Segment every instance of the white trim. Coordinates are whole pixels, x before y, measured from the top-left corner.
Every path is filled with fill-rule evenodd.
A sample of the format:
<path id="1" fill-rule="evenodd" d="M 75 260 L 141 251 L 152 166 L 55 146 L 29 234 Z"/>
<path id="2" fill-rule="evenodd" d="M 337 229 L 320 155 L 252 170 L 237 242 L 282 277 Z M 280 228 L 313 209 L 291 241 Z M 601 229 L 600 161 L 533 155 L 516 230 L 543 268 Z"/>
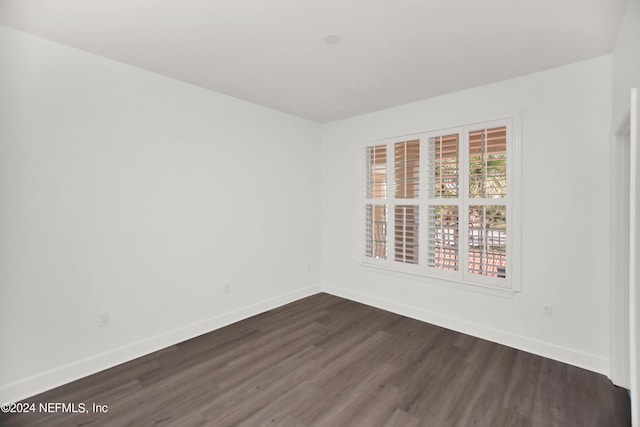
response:
<path id="1" fill-rule="evenodd" d="M 630 142 L 630 115 L 628 111 L 624 118 L 616 128 L 611 149 L 610 198 L 610 326 L 610 380 L 620 387 L 630 388 L 629 310 L 630 306 L 628 272 L 629 250 L 629 172 L 630 162 L 629 158 Z"/>
<path id="2" fill-rule="evenodd" d="M 154 352 L 261 313 L 321 292 L 321 285 L 315 285 L 287 293 L 242 307 L 232 311 L 183 326 L 91 357 L 80 360 L 37 374 L 14 383 L 2 385 L 0 389 L 0 403 L 16 402 L 43 392 Z"/>
<path id="3" fill-rule="evenodd" d="M 426 275 L 421 271 L 400 269 L 396 267 L 379 265 L 367 262 L 360 262 L 361 267 L 369 269 L 372 272 L 382 274 L 414 279 L 421 281 L 439 285 L 472 291 L 490 295 L 508 298 L 512 298 L 517 291 L 500 286 L 475 282 L 467 282 L 463 281 L 456 275 L 447 276 L 448 271 L 439 271 L 437 275 L 433 274 Z"/>
<path id="4" fill-rule="evenodd" d="M 387 222 L 386 235 L 387 241 L 386 245 L 387 249 L 386 265 L 392 266 L 395 259 L 395 184 L 395 158 L 394 141 L 389 140 L 386 144 L 387 161 L 386 184 Z"/>
<path id="5" fill-rule="evenodd" d="M 367 139 L 362 141 L 362 148 L 371 145 L 376 145 L 402 139 L 408 140 L 417 138 L 426 133 L 430 133 L 439 134 L 448 130 L 462 128 L 466 126 L 475 126 L 487 122 L 495 122 L 503 120 L 518 118 L 522 117 L 522 112 L 519 108 L 505 111 L 480 115 L 476 115 L 468 118 L 454 119 L 448 121 L 435 124 L 426 129 L 418 130 L 414 129 L 406 132 L 402 132 L 387 136 L 383 136 L 378 138 Z"/>
<path id="6" fill-rule="evenodd" d="M 522 205 L 523 196 L 522 173 L 522 112 L 516 112 L 511 117 L 511 147 L 513 151 L 513 156 L 509 159 L 508 166 L 511 165 L 510 177 L 512 181 L 512 194 L 510 195 L 511 209 L 515 214 L 508 216 L 510 231 L 507 233 L 510 238 L 510 253 L 511 259 L 509 264 L 511 281 L 511 289 L 516 292 L 522 291 L 522 216 L 523 212 Z"/>
<path id="7" fill-rule="evenodd" d="M 638 186 L 638 155 L 640 151 L 640 112 L 638 102 L 638 88 L 631 89 L 630 104 L 630 181 L 629 189 L 630 195 L 629 205 L 630 207 L 629 218 L 629 296 L 630 306 L 629 310 L 630 326 L 630 377 L 632 420 L 633 426 L 640 426 L 640 370 L 638 358 L 640 354 L 640 293 L 638 287 L 638 248 L 639 240 L 637 223 L 638 219 L 637 210 L 639 201 L 637 196 Z"/>
<path id="8" fill-rule="evenodd" d="M 379 298 L 375 296 L 328 284 L 324 284 L 323 288 L 324 292 L 340 297 L 365 304 L 401 315 L 449 329 L 517 349 L 535 354 L 602 374 L 609 375 L 609 359 L 593 354 L 580 351 L 566 347 L 482 325 L 477 323 L 446 316 L 417 307 Z"/>

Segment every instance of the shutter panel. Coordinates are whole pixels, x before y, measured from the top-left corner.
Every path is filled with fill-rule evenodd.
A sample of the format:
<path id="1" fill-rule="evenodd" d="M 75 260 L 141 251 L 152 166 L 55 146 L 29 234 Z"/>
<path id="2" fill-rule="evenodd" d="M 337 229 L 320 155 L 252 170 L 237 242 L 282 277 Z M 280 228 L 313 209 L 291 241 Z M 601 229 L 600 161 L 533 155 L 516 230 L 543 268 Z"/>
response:
<path id="1" fill-rule="evenodd" d="M 366 175 L 366 197 L 368 201 L 365 207 L 365 256 L 375 259 L 383 260 L 387 259 L 387 206 L 384 204 L 376 204 L 376 200 L 382 200 L 387 198 L 387 149 L 386 145 L 378 145 L 366 147 L 365 165 Z"/>
<path id="2" fill-rule="evenodd" d="M 468 264 L 469 273 L 486 276 L 506 278 L 506 242 L 507 238 L 506 219 L 506 206 L 469 206 Z"/>
<path id="3" fill-rule="evenodd" d="M 416 205 L 396 205 L 395 208 L 395 261 L 413 264 L 418 264 L 419 260 L 419 232 L 418 215 L 419 207 Z"/>
<path id="4" fill-rule="evenodd" d="M 374 205 L 366 204 L 365 221 L 365 256 L 377 259 L 387 259 L 387 211 L 385 205 Z"/>
<path id="5" fill-rule="evenodd" d="M 469 198 L 501 198 L 506 196 L 507 182 L 507 133 L 505 125 L 497 128 L 483 129 L 469 132 Z"/>
<path id="6" fill-rule="evenodd" d="M 419 171 L 420 149 L 420 140 L 412 140 L 414 141 L 400 142 L 395 144 L 394 151 L 394 165 L 395 187 L 395 198 L 400 199 L 417 199 L 419 196 Z"/>
<path id="7" fill-rule="evenodd" d="M 367 199 L 382 199 L 386 198 L 387 180 L 387 152 L 386 145 L 380 145 L 367 147 L 366 156 L 366 171 L 367 175 L 366 179 L 367 185 Z"/>
<path id="8" fill-rule="evenodd" d="M 428 266 L 445 270 L 458 271 L 459 249 L 459 230 L 458 226 L 459 220 L 458 206 L 448 205 L 429 206 L 428 255 Z"/>
<path id="9" fill-rule="evenodd" d="M 459 184 L 459 134 L 451 134 L 453 135 L 440 136 L 429 138 L 429 156 L 428 156 L 430 168 L 429 181 L 429 198 L 458 198 Z"/>
<path id="10" fill-rule="evenodd" d="M 428 158 L 430 167 L 429 182 L 429 196 L 428 229 L 427 235 L 428 241 L 428 266 L 436 269 L 452 271 L 459 271 L 459 212 L 458 199 L 460 194 L 459 187 L 459 159 L 460 135 L 456 133 L 447 135 L 441 135 L 429 138 L 428 143 Z"/>

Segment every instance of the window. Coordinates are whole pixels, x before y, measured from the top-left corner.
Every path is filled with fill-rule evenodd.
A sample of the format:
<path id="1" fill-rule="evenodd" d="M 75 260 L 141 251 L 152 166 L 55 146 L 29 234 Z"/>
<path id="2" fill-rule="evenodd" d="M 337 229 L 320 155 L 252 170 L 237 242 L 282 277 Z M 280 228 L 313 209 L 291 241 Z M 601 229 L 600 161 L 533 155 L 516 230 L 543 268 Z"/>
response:
<path id="1" fill-rule="evenodd" d="M 477 285 L 517 291 L 519 284 L 514 278 L 518 251 L 517 244 L 517 213 L 516 176 L 513 172 L 517 162 L 518 147 L 513 125 L 516 115 L 499 120 L 365 144 L 366 169 L 364 207 L 364 263 L 400 271 L 456 281 L 468 285 Z"/>

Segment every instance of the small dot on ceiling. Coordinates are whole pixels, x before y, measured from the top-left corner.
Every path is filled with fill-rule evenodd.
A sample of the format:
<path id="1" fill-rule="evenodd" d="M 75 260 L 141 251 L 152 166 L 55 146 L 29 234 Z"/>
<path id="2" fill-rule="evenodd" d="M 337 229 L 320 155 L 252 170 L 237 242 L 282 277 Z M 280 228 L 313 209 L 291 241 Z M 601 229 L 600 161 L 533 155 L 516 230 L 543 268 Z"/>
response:
<path id="1" fill-rule="evenodd" d="M 323 38 L 326 44 L 336 44 L 340 42 L 341 41 L 341 37 L 339 35 L 335 34 L 328 34 Z"/>

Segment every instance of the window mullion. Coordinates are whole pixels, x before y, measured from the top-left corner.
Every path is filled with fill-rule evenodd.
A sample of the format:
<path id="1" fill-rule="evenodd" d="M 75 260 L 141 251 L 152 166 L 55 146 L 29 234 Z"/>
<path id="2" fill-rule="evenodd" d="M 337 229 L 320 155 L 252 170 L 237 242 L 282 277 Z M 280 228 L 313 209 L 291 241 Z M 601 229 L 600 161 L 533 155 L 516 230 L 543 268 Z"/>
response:
<path id="1" fill-rule="evenodd" d="M 408 172 L 407 153 L 407 142 L 405 142 L 403 146 L 403 150 L 404 160 L 403 158 L 404 163 L 403 167 L 404 177 L 404 183 L 403 194 L 406 199 L 407 195 L 407 191 L 408 177 L 407 170 Z"/>
<path id="2" fill-rule="evenodd" d="M 437 141 L 439 139 L 440 144 L 438 145 L 439 147 L 439 164 L 443 166 L 443 146 L 442 139 L 443 139 L 442 135 L 441 135 L 436 138 Z M 440 185 L 439 190 L 440 194 L 435 197 L 439 196 L 442 197 L 443 193 L 442 185 L 441 187 Z M 440 173 L 440 180 L 442 183 L 443 178 L 442 173 L 444 171 L 439 171 Z"/>
<path id="3" fill-rule="evenodd" d="M 460 263 L 459 268 L 461 272 L 463 280 L 466 280 L 468 276 L 468 262 L 469 256 L 468 252 L 469 246 L 469 231 L 468 227 L 469 209 L 469 177 L 470 173 L 469 166 L 469 141 L 468 130 L 466 127 L 461 130 L 460 146 L 459 153 L 460 151 L 459 172 L 458 177 L 460 182 L 459 187 L 459 200 L 460 204 L 459 215 L 459 261 Z"/>
<path id="4" fill-rule="evenodd" d="M 395 149 L 393 142 L 388 142 L 386 147 L 387 153 L 387 189 L 386 194 L 387 216 L 387 263 L 392 266 L 395 261 L 395 225 L 396 221 L 395 216 L 395 207 L 396 203 L 395 194 Z"/>
<path id="5" fill-rule="evenodd" d="M 406 213 L 407 209 L 406 206 L 401 209 L 402 215 L 402 222 L 403 226 L 402 231 L 402 262 L 406 264 L 407 244 L 407 233 L 406 235 L 407 227 L 407 217 Z"/>
<path id="6" fill-rule="evenodd" d="M 419 197 L 417 201 L 419 208 L 419 243 L 420 247 L 418 264 L 421 271 L 426 273 L 428 268 L 428 258 L 429 254 L 428 239 L 428 219 L 429 175 L 431 172 L 431 167 L 428 162 L 428 137 L 422 134 L 419 140 L 420 153 L 419 156 Z"/>
<path id="7" fill-rule="evenodd" d="M 487 177 L 488 169 L 488 131 L 486 128 L 483 132 L 484 138 L 483 136 L 482 157 L 483 170 L 482 183 L 482 189 L 481 193 L 483 198 L 487 196 L 486 193 L 486 188 L 488 180 L 488 175 Z"/>

